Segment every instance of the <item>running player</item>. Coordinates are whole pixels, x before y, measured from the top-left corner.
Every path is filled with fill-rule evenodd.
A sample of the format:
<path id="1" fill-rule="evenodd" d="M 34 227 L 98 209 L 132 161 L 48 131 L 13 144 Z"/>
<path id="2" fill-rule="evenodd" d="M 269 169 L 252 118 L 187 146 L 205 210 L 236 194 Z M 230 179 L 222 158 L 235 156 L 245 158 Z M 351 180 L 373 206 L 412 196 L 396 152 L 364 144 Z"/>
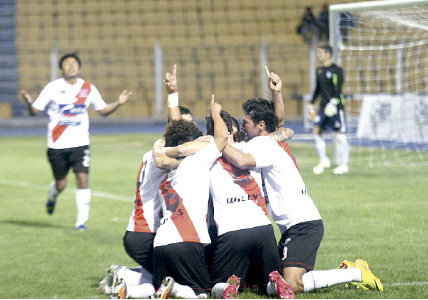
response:
<path id="1" fill-rule="evenodd" d="M 29 115 L 34 116 L 47 109 L 49 117 L 48 132 L 48 149 L 47 154 L 52 170 L 55 181 L 51 183 L 46 204 L 47 214 L 53 214 L 58 195 L 66 188 L 68 170 L 72 167 L 76 177 L 77 192 L 76 190 L 77 218 L 75 225 L 77 230 L 82 231 L 86 229 L 86 222 L 89 216 L 89 209 L 91 194 L 88 183 L 88 176 L 90 164 L 89 133 L 89 125 L 88 110 L 91 105 L 101 116 L 108 116 L 118 109 L 121 105 L 126 104 L 132 92 L 125 90 L 121 93 L 117 101 L 107 105 L 94 85 L 80 78 L 81 60 L 75 53 L 63 55 L 59 61 L 62 78 L 53 81 L 46 85 L 36 100 L 25 90 L 20 91 L 27 104 Z"/>
<path id="2" fill-rule="evenodd" d="M 324 139 L 320 136 L 324 130 L 329 128 L 334 131 L 333 140 L 333 145 L 334 161 L 337 167 L 333 171 L 334 174 L 343 174 L 348 173 L 349 147 L 346 137 L 346 131 L 344 107 L 344 98 L 342 94 L 343 74 L 343 69 L 333 63 L 331 59 L 333 49 L 329 46 L 322 46 L 317 49 L 316 55 L 321 64 L 316 70 L 316 87 L 314 91 L 311 103 L 309 106 L 309 113 L 314 122 L 314 127 L 313 132 L 315 140 L 315 147 L 320 157 L 320 163 L 312 169 L 315 174 L 322 174 L 324 169 L 330 167 L 330 161 L 326 154 L 326 145 Z M 321 95 L 321 101 L 317 115 L 315 115 L 315 110 L 314 105 L 319 95 Z"/>

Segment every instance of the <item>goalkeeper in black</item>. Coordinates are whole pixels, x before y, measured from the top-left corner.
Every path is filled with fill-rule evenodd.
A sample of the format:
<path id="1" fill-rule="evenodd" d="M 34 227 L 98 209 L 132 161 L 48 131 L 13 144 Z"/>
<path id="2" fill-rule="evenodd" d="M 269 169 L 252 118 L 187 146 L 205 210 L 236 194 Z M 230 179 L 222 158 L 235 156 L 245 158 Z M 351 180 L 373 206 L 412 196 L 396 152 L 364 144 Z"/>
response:
<path id="1" fill-rule="evenodd" d="M 331 129 L 334 131 L 333 140 L 333 156 L 336 167 L 333 171 L 334 174 L 344 174 L 349 172 L 348 164 L 350 151 L 346 136 L 346 131 L 344 107 L 344 99 L 342 94 L 343 72 L 342 68 L 332 62 L 332 48 L 329 46 L 319 46 L 316 51 L 317 57 L 321 65 L 316 70 L 316 87 L 314 91 L 311 103 L 308 108 L 309 115 L 314 124 L 313 132 L 315 140 L 315 147 L 320 157 L 320 163 L 312 169 L 315 174 L 322 174 L 325 168 L 329 168 L 331 164 L 329 159 L 326 154 L 326 145 L 324 139 L 320 136 L 325 129 Z M 318 114 L 315 113 L 315 102 L 320 95 L 321 97 L 321 102 L 319 106 Z"/>

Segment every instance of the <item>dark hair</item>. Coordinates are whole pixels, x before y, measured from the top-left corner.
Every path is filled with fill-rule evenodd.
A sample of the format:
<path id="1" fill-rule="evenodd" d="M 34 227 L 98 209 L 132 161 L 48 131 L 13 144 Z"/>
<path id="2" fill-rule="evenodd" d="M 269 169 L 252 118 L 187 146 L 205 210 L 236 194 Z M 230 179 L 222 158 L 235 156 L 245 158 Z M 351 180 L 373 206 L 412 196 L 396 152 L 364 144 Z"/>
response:
<path id="1" fill-rule="evenodd" d="M 232 118 L 229 113 L 223 110 L 220 113 L 220 115 L 223 120 L 224 121 L 229 132 L 230 134 L 232 131 Z M 207 135 L 214 135 L 214 122 L 212 117 L 211 114 L 210 114 L 205 117 L 206 123 Z"/>
<path id="2" fill-rule="evenodd" d="M 181 115 L 186 114 L 191 115 L 193 118 L 193 115 L 191 111 L 189 111 L 191 110 L 183 106 L 179 106 L 179 110 Z"/>
<path id="3" fill-rule="evenodd" d="M 70 53 L 63 55 L 59 61 L 58 65 L 60 69 L 62 69 L 62 65 L 65 59 L 69 58 L 73 58 L 78 62 L 79 66 L 80 69 L 81 65 L 81 61 L 79 57 L 78 57 L 76 53 Z"/>
<path id="4" fill-rule="evenodd" d="M 240 125 L 237 119 L 231 116 L 230 117 L 232 121 L 232 126 L 235 126 L 237 129 L 239 133 L 240 130 Z"/>
<path id="5" fill-rule="evenodd" d="M 333 53 L 332 47 L 328 45 L 320 45 L 322 46 L 318 46 L 318 48 L 323 49 L 325 52 L 330 54 L 331 57 Z"/>
<path id="6" fill-rule="evenodd" d="M 190 141 L 194 140 L 201 136 L 202 136 L 202 132 L 195 123 L 183 120 L 172 120 L 167 126 L 164 134 L 165 142 L 165 147 L 173 147 L 184 143 Z"/>
<path id="7" fill-rule="evenodd" d="M 245 114 L 250 116 L 251 120 L 253 121 L 256 126 L 260 121 L 264 121 L 266 125 L 266 130 L 269 132 L 275 132 L 278 122 L 274 109 L 273 103 L 265 99 L 260 98 L 248 99 L 243 105 L 242 103 L 242 108 Z"/>
<path id="8" fill-rule="evenodd" d="M 187 115 L 187 114 L 192 116 L 193 119 L 193 115 L 191 111 L 189 111 L 191 110 L 183 106 L 178 106 L 179 108 L 180 114 L 183 115 Z M 167 121 L 168 123 L 172 120 L 170 120 L 170 117 L 168 114 L 168 117 Z"/>

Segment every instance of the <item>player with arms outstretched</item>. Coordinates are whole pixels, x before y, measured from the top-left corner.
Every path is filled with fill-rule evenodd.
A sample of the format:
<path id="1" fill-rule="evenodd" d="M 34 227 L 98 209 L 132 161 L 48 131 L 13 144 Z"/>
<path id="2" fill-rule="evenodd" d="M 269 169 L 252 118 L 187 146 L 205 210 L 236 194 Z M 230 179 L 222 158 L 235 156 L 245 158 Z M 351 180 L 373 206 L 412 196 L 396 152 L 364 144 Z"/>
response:
<path id="1" fill-rule="evenodd" d="M 129 90 L 124 90 L 115 102 L 108 104 L 103 100 L 97 88 L 92 84 L 80 78 L 81 62 L 80 58 L 73 53 L 63 55 L 59 62 L 62 77 L 47 84 L 35 101 L 25 89 L 21 91 L 28 108 L 29 114 L 33 116 L 46 109 L 49 115 L 48 132 L 48 149 L 47 153 L 52 169 L 55 180 L 51 184 L 46 205 L 47 213 L 53 214 L 58 195 L 66 188 L 68 171 L 72 167 L 76 177 L 77 190 L 76 194 L 77 214 L 76 229 L 82 231 L 86 229 L 86 222 L 89 216 L 89 207 L 91 194 L 88 184 L 88 176 L 90 164 L 89 133 L 89 123 L 88 110 L 91 105 L 102 116 L 109 116 L 122 105 L 127 103 L 131 94 Z"/>

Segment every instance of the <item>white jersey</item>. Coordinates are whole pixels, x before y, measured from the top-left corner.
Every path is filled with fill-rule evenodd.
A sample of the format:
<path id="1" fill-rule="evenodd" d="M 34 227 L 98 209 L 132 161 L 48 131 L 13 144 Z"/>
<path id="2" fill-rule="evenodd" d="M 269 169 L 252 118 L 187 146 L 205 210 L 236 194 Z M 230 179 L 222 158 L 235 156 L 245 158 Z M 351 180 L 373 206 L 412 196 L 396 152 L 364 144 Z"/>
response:
<path id="1" fill-rule="evenodd" d="M 167 173 L 164 171 L 156 167 L 152 150 L 151 150 L 144 154 L 142 163 L 138 174 L 137 187 L 134 203 L 134 208 L 128 223 L 127 231 L 155 233 L 158 229 L 161 215 L 161 201 L 159 198 L 159 192 L 161 185 L 167 177 Z"/>
<path id="2" fill-rule="evenodd" d="M 62 149 L 89 145 L 89 120 L 87 111 L 91 104 L 95 110 L 101 110 L 107 106 L 96 87 L 80 78 L 79 77 L 74 85 L 67 83 L 62 77 L 47 84 L 38 97 L 31 106 L 43 112 L 47 107 L 47 112 L 50 118 L 48 126 L 48 148 L 58 149 Z"/>
<path id="3" fill-rule="evenodd" d="M 213 200 L 214 210 L 214 218 L 218 231 L 219 235 L 232 231 L 251 228 L 271 224 L 262 187 L 261 173 L 247 170 L 242 170 L 234 166 L 224 157 L 220 157 L 212 168 L 210 174 L 210 194 Z"/>
<path id="4" fill-rule="evenodd" d="M 276 142 L 267 136 L 258 136 L 246 143 L 244 147 L 244 152 L 251 154 L 254 158 L 256 162 L 256 169 L 260 169 L 264 178 L 269 202 L 268 206 L 273 219 L 283 232 L 290 227 L 296 224 L 303 222 L 322 219 L 317 208 L 307 191 L 296 162 L 287 143 L 285 142 Z"/>
<path id="5" fill-rule="evenodd" d="M 154 247 L 183 242 L 210 243 L 206 221 L 208 205 L 209 191 L 209 171 L 216 159 L 221 156 L 213 140 L 209 144 L 209 145 L 195 154 L 184 158 L 177 168 L 169 172 L 167 181 L 162 184 L 161 189 L 164 215 L 160 223 L 154 242 Z"/>

